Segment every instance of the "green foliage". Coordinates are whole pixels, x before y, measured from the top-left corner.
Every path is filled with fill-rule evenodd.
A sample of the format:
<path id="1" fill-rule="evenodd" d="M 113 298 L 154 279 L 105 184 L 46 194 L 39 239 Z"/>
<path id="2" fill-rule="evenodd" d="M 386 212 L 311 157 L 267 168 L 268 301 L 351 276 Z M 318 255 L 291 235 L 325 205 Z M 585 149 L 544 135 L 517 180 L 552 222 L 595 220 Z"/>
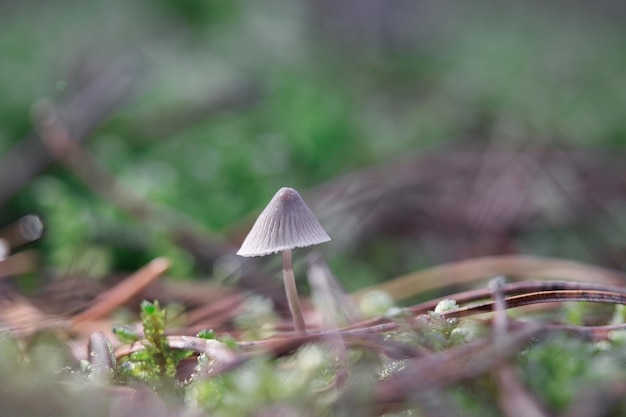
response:
<path id="1" fill-rule="evenodd" d="M 389 333 L 385 338 L 409 346 L 414 346 L 436 352 L 459 346 L 471 340 L 473 333 L 471 329 L 471 324 L 466 322 L 461 325 L 461 320 L 454 318 L 446 318 L 437 312 L 431 311 L 426 314 L 413 318 L 404 309 L 395 309 L 395 315 L 391 316 L 387 312 L 387 316 L 391 318 L 398 323 L 399 327 L 396 331 Z M 440 305 L 450 307 L 457 304 L 451 300 L 445 300 Z"/>
<path id="2" fill-rule="evenodd" d="M 170 348 L 165 335 L 166 324 L 166 311 L 160 307 L 158 301 L 151 302 L 143 301 L 141 305 L 141 317 L 144 333 L 144 338 L 142 342 L 144 349 L 131 353 L 126 360 L 122 361 L 119 368 L 121 378 L 130 378 L 148 383 L 154 388 L 160 390 L 172 390 L 175 385 L 176 370 L 179 362 L 190 355 L 190 352 Z M 125 340 L 132 339 L 133 335 L 118 329 L 116 334 L 121 335 Z"/>
<path id="3" fill-rule="evenodd" d="M 401 309 L 395 320 L 400 324 L 401 330 L 390 336 L 394 339 L 411 345 L 415 345 L 436 352 L 462 345 L 468 341 L 471 337 L 471 332 L 468 323 L 464 323 L 461 327 L 461 320 L 454 318 L 447 318 L 441 314 L 459 307 L 454 300 L 446 299 L 437 304 L 434 311 L 430 311 L 415 318 L 407 321 L 405 313 L 403 315 Z"/>
<path id="4" fill-rule="evenodd" d="M 125 325 L 117 325 L 113 327 L 113 332 L 122 343 L 129 344 L 135 343 L 141 339 L 141 337 L 132 327 Z"/>
<path id="5" fill-rule="evenodd" d="M 199 331 L 196 336 L 200 338 L 206 339 L 209 340 L 215 340 L 216 338 L 216 332 L 211 329 L 204 329 L 200 331 Z"/>
<path id="6" fill-rule="evenodd" d="M 417 330 L 414 337 L 419 345 L 433 351 L 439 351 L 460 345 L 467 341 L 468 333 L 464 328 L 459 327 L 461 320 L 454 318 L 444 318 L 441 314 L 434 312 L 429 312 L 428 314 L 419 316 L 417 320 Z"/>
<path id="7" fill-rule="evenodd" d="M 468 384 L 451 388 L 450 400 L 454 400 L 460 410 L 468 416 L 495 417 L 502 417 L 502 412 L 497 409 L 497 404 L 494 398 L 494 387 L 492 383 L 485 378 L 478 378 Z"/>
<path id="8" fill-rule="evenodd" d="M 302 347 L 292 356 L 276 360 L 266 357 L 256 357 L 232 372 L 207 379 L 194 379 L 187 389 L 185 395 L 186 402 L 193 408 L 198 408 L 216 416 L 238 416 L 249 415 L 260 410 L 276 407 L 293 410 L 297 415 L 323 415 L 331 408 L 334 390 L 325 391 L 332 383 L 334 375 L 332 358 L 327 350 L 317 345 Z M 210 359 L 201 354 L 199 362 L 200 369 L 213 366 Z"/>
<path id="9" fill-rule="evenodd" d="M 154 2 L 162 6 L 165 12 L 169 14 L 173 13 L 181 17 L 192 26 L 211 28 L 215 24 L 223 24 L 228 22 L 236 13 L 238 8 L 237 1 L 224 2 L 219 0 L 154 0 Z"/>
<path id="10" fill-rule="evenodd" d="M 238 345 L 237 340 L 230 335 L 226 334 L 217 335 L 214 330 L 210 329 L 203 329 L 198 332 L 196 336 L 203 339 L 210 340 L 217 340 L 222 343 L 231 350 L 236 351 L 240 349 Z M 202 362 L 201 360 L 198 361 Z"/>
<path id="11" fill-rule="evenodd" d="M 562 410 L 571 403 L 574 398 L 588 390 L 609 385 L 618 378 L 623 378 L 623 362 L 620 352 L 623 348 L 617 345 L 595 345 L 578 338 L 562 335 L 549 336 L 546 340 L 531 345 L 520 357 L 519 361 L 525 380 L 532 391 L 554 410 Z"/>
<path id="12" fill-rule="evenodd" d="M 75 371 L 78 367 L 76 361 L 68 350 L 66 343 L 53 335 L 44 333 L 38 334 L 26 343 L 14 339 L 8 332 L 0 330 L 0 378 L 3 382 L 0 392 L 1 414 L 8 416 L 57 416 L 78 417 L 88 415 L 96 417 L 108 417 L 107 397 L 101 388 L 89 383 L 84 374 Z"/>

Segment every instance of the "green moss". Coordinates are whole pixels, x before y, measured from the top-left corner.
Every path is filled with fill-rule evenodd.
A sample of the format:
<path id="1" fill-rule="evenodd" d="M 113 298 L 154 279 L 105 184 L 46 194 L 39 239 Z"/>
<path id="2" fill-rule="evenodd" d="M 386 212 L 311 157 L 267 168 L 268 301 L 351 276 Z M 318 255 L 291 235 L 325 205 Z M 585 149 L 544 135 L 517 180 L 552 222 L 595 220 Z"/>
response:
<path id="1" fill-rule="evenodd" d="M 520 355 L 519 362 L 525 380 L 532 391 L 550 407 L 555 410 L 563 410 L 580 394 L 588 390 L 608 385 L 614 379 L 619 377 L 623 378 L 623 363 L 619 358 L 620 347 L 604 344 L 598 345 L 573 337 L 561 334 L 550 336 L 545 340 L 532 345 Z"/>
<path id="2" fill-rule="evenodd" d="M 175 387 L 175 377 L 178 364 L 182 359 L 190 356 L 190 352 L 170 348 L 165 333 L 167 323 L 166 318 L 166 311 L 160 307 L 158 301 L 150 302 L 145 300 L 141 305 L 141 317 L 144 333 L 144 338 L 142 342 L 145 348 L 132 353 L 119 364 L 119 377 L 123 380 L 133 379 L 148 383 L 158 391 L 172 391 Z M 118 336 L 120 333 L 126 341 L 133 336 L 118 330 Z"/>
<path id="3" fill-rule="evenodd" d="M 250 360 L 234 371 L 214 377 L 194 380 L 189 386 L 185 394 L 186 402 L 193 408 L 198 408 L 217 416 L 251 415 L 259 410 L 277 407 L 293 409 L 300 415 L 323 415 L 331 409 L 332 401 L 336 393 L 331 387 L 336 374 L 333 370 L 334 362 L 330 353 L 324 346 L 310 345 L 299 349 L 294 355 L 276 360 L 262 355 Z M 201 355 L 199 362 L 200 369 L 213 366 L 211 359 Z"/>

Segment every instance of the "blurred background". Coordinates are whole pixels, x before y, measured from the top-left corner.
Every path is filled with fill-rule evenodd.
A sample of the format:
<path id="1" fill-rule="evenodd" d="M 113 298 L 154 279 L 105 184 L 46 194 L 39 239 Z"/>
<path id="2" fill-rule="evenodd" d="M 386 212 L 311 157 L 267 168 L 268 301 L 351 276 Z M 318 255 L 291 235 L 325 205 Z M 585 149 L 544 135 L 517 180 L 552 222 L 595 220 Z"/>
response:
<path id="1" fill-rule="evenodd" d="M 626 267 L 626 24 L 626 6 L 620 1 L 541 1 L 277 0 L 94 0 L 0 1 L 0 228 L 0 238 L 28 227 L 15 222 L 30 212 L 42 217 L 46 230 L 45 237 L 30 247 L 14 273 L 23 276 L 17 285 L 31 291 L 46 282 L 39 270 L 61 277 L 84 276 L 99 278 L 119 271 L 133 271 L 159 255 L 173 259 L 172 277 L 211 279 L 255 287 L 259 263 L 232 256 L 258 214 L 280 186 L 298 188 L 334 240 L 317 248 L 349 291 L 422 268 L 471 257 L 501 254 L 529 254 L 580 260 L 620 269 Z M 302 265 L 305 250 L 294 254 Z"/>

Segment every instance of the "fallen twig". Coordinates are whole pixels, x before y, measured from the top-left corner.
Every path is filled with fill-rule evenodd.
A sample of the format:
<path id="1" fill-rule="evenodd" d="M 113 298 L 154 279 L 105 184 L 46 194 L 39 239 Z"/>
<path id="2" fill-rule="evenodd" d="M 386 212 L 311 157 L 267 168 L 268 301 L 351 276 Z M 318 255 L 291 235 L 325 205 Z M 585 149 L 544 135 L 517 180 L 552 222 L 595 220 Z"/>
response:
<path id="1" fill-rule="evenodd" d="M 157 258 L 149 263 L 115 286 L 102 294 L 95 300 L 95 304 L 87 309 L 71 318 L 72 327 L 75 328 L 86 322 L 102 318 L 109 314 L 118 307 L 130 299 L 164 273 L 169 268 L 170 262 L 165 258 Z"/>

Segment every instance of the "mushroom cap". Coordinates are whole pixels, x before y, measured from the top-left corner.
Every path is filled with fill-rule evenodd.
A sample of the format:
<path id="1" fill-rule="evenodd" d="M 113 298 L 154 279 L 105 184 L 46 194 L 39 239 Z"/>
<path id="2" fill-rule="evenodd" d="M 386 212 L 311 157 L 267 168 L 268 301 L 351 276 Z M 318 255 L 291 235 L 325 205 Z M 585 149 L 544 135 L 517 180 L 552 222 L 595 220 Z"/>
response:
<path id="1" fill-rule="evenodd" d="M 329 241 L 329 237 L 313 213 L 296 190 L 292 188 L 282 187 L 274 196 L 267 206 L 259 216 L 243 243 L 237 254 L 246 257 L 262 256 L 300 247 L 305 247 Z"/>

